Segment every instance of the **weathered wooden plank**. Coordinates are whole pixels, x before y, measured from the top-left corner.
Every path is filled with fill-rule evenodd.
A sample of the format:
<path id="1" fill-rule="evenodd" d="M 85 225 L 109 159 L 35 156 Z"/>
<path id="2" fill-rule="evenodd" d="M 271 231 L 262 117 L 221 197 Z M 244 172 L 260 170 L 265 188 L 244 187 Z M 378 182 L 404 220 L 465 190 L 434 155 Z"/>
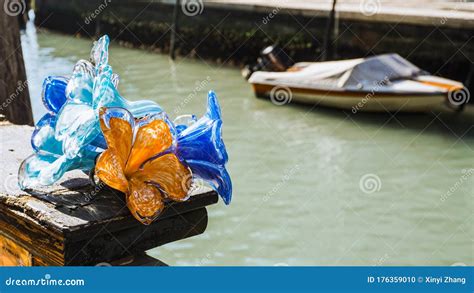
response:
<path id="1" fill-rule="evenodd" d="M 110 262 L 116 259 L 134 255 L 136 254 L 164 244 L 201 234 L 206 230 L 208 220 L 206 208 L 199 209 L 155 222 L 148 226 L 142 225 L 112 233 L 105 228 L 103 232 L 96 236 L 92 235 L 94 240 L 87 239 L 77 242 L 70 243 L 66 240 L 65 259 L 65 265 L 87 265 L 96 264 L 100 262 Z"/>
<path id="2" fill-rule="evenodd" d="M 6 237 L 0 236 L 0 266 L 32 266 L 32 257 L 30 252 L 22 247 L 12 240 Z"/>
<path id="3" fill-rule="evenodd" d="M 3 159 L 3 167 L 0 171 L 0 177 L 4 179 L 4 184 L 0 186 L 0 203 L 12 210 L 23 211 L 26 215 L 33 216 L 40 223 L 50 230 L 65 234 L 72 237 L 74 233 L 88 232 L 95 225 L 100 225 L 113 221 L 118 221 L 121 227 L 135 225 L 136 221 L 131 218 L 125 203 L 123 194 L 108 188 L 96 189 L 90 185 L 87 175 L 79 171 L 68 172 L 57 184 L 47 187 L 40 187 L 26 192 L 19 189 L 17 185 L 17 170 L 22 160 L 32 153 L 31 147 L 29 147 L 32 128 L 25 126 L 16 126 L 8 124 L 0 127 L 0 137 L 4 138 L 0 146 L 0 155 Z M 189 201 L 184 203 L 169 203 L 160 218 L 165 218 L 217 202 L 217 196 L 215 192 L 207 188 L 202 188 L 198 194 L 193 194 Z"/>
<path id="4" fill-rule="evenodd" d="M 62 265 L 64 262 L 64 242 L 65 240 L 62 236 L 47 229 L 43 226 L 37 223 L 33 218 L 26 216 L 22 213 L 17 211 L 9 211 L 4 205 L 0 205 L 0 236 L 10 238 L 25 249 L 26 249 L 36 257 L 40 259 L 45 263 L 52 265 Z"/>
<path id="5" fill-rule="evenodd" d="M 113 260 L 131 255 L 163 244 L 203 233 L 207 225 L 207 214 L 205 206 L 218 202 L 218 196 L 214 191 L 204 188 L 192 195 L 187 202 L 168 202 L 159 218 L 152 225 L 144 226 L 132 217 L 126 205 L 123 193 L 104 187 L 97 189 L 90 184 L 86 174 L 76 171 L 70 172 L 59 182 L 53 186 L 24 191 L 20 190 L 17 185 L 17 170 L 22 160 L 32 152 L 29 142 L 32 130 L 29 126 L 0 125 L 0 155 L 3 159 L 3 166 L 0 170 L 0 178 L 4 178 L 4 184 L 0 184 L 0 233 L 14 240 L 33 254 L 35 264 L 64 265 L 81 265 Z"/>

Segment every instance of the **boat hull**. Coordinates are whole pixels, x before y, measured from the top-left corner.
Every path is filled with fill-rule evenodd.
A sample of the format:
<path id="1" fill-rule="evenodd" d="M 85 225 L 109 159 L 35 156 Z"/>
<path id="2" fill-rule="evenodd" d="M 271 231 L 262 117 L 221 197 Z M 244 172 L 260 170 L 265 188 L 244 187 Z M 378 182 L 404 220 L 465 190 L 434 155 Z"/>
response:
<path id="1" fill-rule="evenodd" d="M 396 93 L 353 92 L 345 91 L 330 91 L 280 86 L 261 84 L 252 84 L 256 96 L 262 98 L 268 98 L 277 105 L 281 105 L 293 102 L 349 110 L 354 113 L 359 112 L 428 112 L 435 109 L 445 108 L 447 99 L 446 94 L 440 93 L 425 94 L 413 93 L 400 94 Z"/>

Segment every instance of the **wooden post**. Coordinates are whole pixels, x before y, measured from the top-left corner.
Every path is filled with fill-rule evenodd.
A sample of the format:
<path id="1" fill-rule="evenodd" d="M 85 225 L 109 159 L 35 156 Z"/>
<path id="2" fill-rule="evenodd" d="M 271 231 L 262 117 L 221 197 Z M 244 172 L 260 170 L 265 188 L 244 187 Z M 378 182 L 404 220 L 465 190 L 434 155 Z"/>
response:
<path id="1" fill-rule="evenodd" d="M 322 60 L 325 61 L 329 59 L 333 58 L 334 54 L 333 49 L 332 39 L 331 35 L 332 36 L 334 32 L 335 14 L 335 9 L 337 1 L 338 0 L 333 0 L 332 7 L 328 19 L 325 34 L 324 45 L 322 57 Z"/>
<path id="2" fill-rule="evenodd" d="M 176 0 L 176 1 L 173 14 L 173 22 L 171 31 L 170 44 L 170 58 L 175 61 L 176 55 L 175 57 L 176 41 L 176 36 L 178 29 L 178 20 L 180 5 L 180 0 Z"/>
<path id="3" fill-rule="evenodd" d="M 0 114 L 5 115 L 8 120 L 15 124 L 24 124 L 33 125 L 33 118 L 29 95 L 28 87 L 22 52 L 19 29 L 19 15 L 25 12 L 26 8 L 25 2 L 20 1 L 16 2 L 17 6 L 12 5 L 13 1 L 5 2 L 10 0 L 0 0 Z"/>

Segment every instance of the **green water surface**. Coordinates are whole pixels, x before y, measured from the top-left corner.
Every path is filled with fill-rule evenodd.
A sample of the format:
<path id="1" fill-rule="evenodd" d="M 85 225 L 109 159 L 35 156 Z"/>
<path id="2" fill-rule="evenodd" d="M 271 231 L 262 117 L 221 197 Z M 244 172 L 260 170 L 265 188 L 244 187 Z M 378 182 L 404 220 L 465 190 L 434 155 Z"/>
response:
<path id="1" fill-rule="evenodd" d="M 220 203 L 209 208 L 209 222 L 205 234 L 150 250 L 150 254 L 171 265 L 444 265 L 462 264 L 474 265 L 474 230 L 473 226 L 474 196 L 474 112 L 471 108 L 462 114 L 393 115 L 387 114 L 353 114 L 335 110 L 295 105 L 277 106 L 268 101 L 255 98 L 249 85 L 241 76 L 238 68 L 227 67 L 201 60 L 182 58 L 173 63 L 165 56 L 143 50 L 124 48 L 113 42 L 110 49 L 110 63 L 121 78 L 119 89 L 122 95 L 130 100 L 151 99 L 159 102 L 172 117 L 189 113 L 203 114 L 205 110 L 206 91 L 215 89 L 221 103 L 224 120 L 223 132 L 230 159 L 228 166 L 234 185 L 234 198 L 230 207 Z M 38 33 L 30 26 L 22 38 L 31 95 L 36 120 L 44 113 L 40 97 L 42 79 L 49 75 L 66 75 L 71 73 L 75 60 L 88 58 L 92 40 L 48 32 Z"/>

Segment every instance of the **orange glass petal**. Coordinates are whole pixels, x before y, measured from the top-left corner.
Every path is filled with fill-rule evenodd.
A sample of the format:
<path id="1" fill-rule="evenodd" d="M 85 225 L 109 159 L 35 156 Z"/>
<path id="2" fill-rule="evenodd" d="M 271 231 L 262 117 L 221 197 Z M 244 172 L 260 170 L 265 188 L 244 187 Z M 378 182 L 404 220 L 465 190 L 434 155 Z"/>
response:
<path id="1" fill-rule="evenodd" d="M 128 183 L 126 178 L 123 172 L 121 161 L 114 150 L 108 149 L 102 153 L 97 161 L 95 168 L 95 174 L 107 185 L 113 188 L 121 191 L 125 193 L 128 189 Z"/>
<path id="2" fill-rule="evenodd" d="M 119 118 L 112 117 L 109 121 L 110 128 L 105 125 L 104 119 L 100 119 L 100 126 L 103 133 L 108 146 L 108 150 L 112 150 L 115 154 L 118 160 L 122 170 L 124 170 L 132 147 L 133 134 L 133 130 L 131 125 L 126 121 Z M 102 108 L 101 110 L 101 116 L 102 114 Z"/>
<path id="3" fill-rule="evenodd" d="M 108 120 L 109 127 L 105 124 L 105 120 L 101 118 L 100 125 L 109 148 L 101 154 L 96 164 L 96 174 L 107 185 L 126 193 L 127 205 L 133 216 L 144 224 L 150 224 L 159 214 L 163 210 L 165 197 L 177 201 L 187 200 L 189 189 L 189 183 L 192 177 L 190 169 L 183 165 L 174 154 L 168 154 L 152 158 L 171 147 L 173 138 L 168 125 L 162 120 L 156 119 L 143 126 L 139 127 L 134 139 L 133 136 L 134 132 L 130 123 L 125 120 L 113 116 Z"/>
<path id="4" fill-rule="evenodd" d="M 174 154 L 167 154 L 149 161 L 144 164 L 142 169 L 133 174 L 133 178 L 138 179 L 143 182 L 150 182 L 154 184 L 163 192 L 165 197 L 169 198 L 176 201 L 183 201 L 187 199 L 192 175 L 190 170 L 182 164 Z"/>
<path id="5" fill-rule="evenodd" d="M 136 172 L 145 161 L 169 148 L 172 142 L 172 136 L 168 125 L 163 120 L 154 120 L 149 123 L 139 128 L 126 166 L 125 173 L 127 177 Z"/>
<path id="6" fill-rule="evenodd" d="M 163 199 L 161 193 L 158 189 L 153 186 L 142 181 L 138 178 L 132 177 L 129 182 L 129 189 L 126 195 L 127 197 L 127 204 L 129 209 L 134 217 L 138 220 L 144 224 L 150 224 L 159 214 L 163 210 L 164 206 Z"/>

